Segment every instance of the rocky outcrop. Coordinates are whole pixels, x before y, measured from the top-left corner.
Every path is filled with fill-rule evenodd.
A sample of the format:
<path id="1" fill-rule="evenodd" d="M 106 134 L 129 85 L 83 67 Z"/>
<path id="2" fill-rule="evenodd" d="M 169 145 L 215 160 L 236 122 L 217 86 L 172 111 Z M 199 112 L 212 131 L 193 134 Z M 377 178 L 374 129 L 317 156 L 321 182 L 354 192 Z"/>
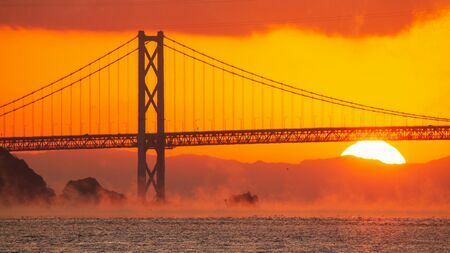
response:
<path id="1" fill-rule="evenodd" d="M 83 179 L 75 180 L 70 180 L 65 187 L 61 196 L 61 200 L 66 204 L 73 205 L 97 205 L 101 203 L 114 204 L 122 204 L 127 198 L 122 194 L 112 191 L 103 188 L 95 178 L 88 177 Z"/>
<path id="2" fill-rule="evenodd" d="M 225 200 L 225 202 L 228 207 L 239 206 L 253 206 L 257 204 L 258 202 L 258 197 L 257 195 L 253 195 L 249 192 L 245 193 L 237 195 L 233 195 L 229 198 Z"/>
<path id="3" fill-rule="evenodd" d="M 6 150 L 0 147 L 0 206 L 4 206 L 19 205 L 35 203 L 42 203 L 49 204 L 53 199 L 55 195 L 53 190 L 49 188 L 41 176 L 37 174 L 26 164 L 24 160 L 18 159 Z"/>

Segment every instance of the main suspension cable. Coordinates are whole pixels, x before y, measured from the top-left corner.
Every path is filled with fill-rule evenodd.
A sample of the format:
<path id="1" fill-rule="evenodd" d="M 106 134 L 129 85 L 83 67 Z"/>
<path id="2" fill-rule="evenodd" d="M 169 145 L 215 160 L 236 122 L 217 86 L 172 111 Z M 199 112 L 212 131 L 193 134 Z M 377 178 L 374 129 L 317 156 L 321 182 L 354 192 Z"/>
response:
<path id="1" fill-rule="evenodd" d="M 252 77 L 247 76 L 214 64 L 188 54 L 169 45 L 164 44 L 164 46 L 178 53 L 208 65 L 214 68 L 224 71 L 233 75 L 238 76 L 275 89 L 312 99 L 345 107 L 361 110 L 377 113 L 399 116 L 400 117 L 422 119 L 435 121 L 450 122 L 450 118 L 437 117 L 425 115 L 415 114 L 375 107 L 344 100 L 338 99 L 331 97 L 312 92 L 279 82 L 239 68 L 216 59 L 187 46 L 185 47 L 205 57 L 221 63 L 221 65 L 224 65 L 267 81 L 265 82 Z M 269 83 L 269 82 L 281 85 L 283 87 L 279 87 Z M 296 90 L 296 91 L 289 90 L 289 88 Z"/>
<path id="2" fill-rule="evenodd" d="M 296 87 L 261 75 L 244 69 L 231 64 L 225 62 L 217 58 L 210 56 L 191 47 L 183 43 L 177 41 L 169 37 L 165 36 L 166 39 L 180 46 L 188 49 L 211 60 L 212 60 L 226 66 L 261 79 L 284 86 L 288 88 L 293 89 L 305 93 L 312 95 L 310 96 L 304 95 L 307 97 L 312 97 L 316 96 L 327 100 L 327 101 L 317 98 L 317 100 L 328 102 L 334 101 L 339 102 L 342 106 L 346 106 L 342 104 L 347 104 L 355 106 L 361 109 L 364 108 L 371 109 L 367 111 L 378 111 L 389 112 L 386 114 L 393 113 L 399 117 L 401 113 L 404 118 L 409 116 L 412 118 L 427 119 L 437 121 L 442 121 L 449 122 L 450 118 L 435 117 L 433 116 L 416 114 L 398 111 L 384 108 L 371 106 L 363 104 L 337 98 L 325 95 Z M 164 45 L 169 48 L 174 49 L 174 48 L 166 44 Z M 354 107 L 350 106 L 350 108 L 356 108 Z M 232 70 L 230 73 L 234 73 Z M 213 65 L 220 68 L 219 66 Z"/>
<path id="3" fill-rule="evenodd" d="M 138 36 L 136 36 L 131 39 L 123 43 L 112 50 L 108 52 L 94 60 L 74 71 L 69 73 L 70 74 L 65 75 L 58 79 L 33 91 L 13 100 L 2 105 L 0 105 L 0 109 L 28 97 L 36 93 L 54 85 L 55 84 L 68 78 L 88 67 L 93 64 L 103 59 L 116 51 L 134 41 L 137 37 Z"/>

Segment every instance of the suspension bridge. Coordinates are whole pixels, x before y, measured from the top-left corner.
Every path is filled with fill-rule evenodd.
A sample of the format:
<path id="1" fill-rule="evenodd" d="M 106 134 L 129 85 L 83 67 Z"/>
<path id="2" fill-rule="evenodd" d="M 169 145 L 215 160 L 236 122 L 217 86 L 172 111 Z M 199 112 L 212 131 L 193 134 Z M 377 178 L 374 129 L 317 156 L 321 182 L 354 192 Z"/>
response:
<path id="1" fill-rule="evenodd" d="M 24 95 L 0 105 L 0 146 L 14 152 L 29 151 L 83 149 L 137 148 L 137 176 L 138 196 L 144 200 L 151 188 L 159 201 L 165 199 L 165 153 L 167 149 L 186 146 L 318 142 L 343 142 L 363 140 L 450 140 L 450 118 L 412 113 L 362 104 L 299 88 L 295 85 L 284 83 L 233 65 L 195 49 L 160 32 L 156 35 L 148 36 L 141 30 L 137 36 L 78 69 L 54 81 Z M 156 151 L 156 163 L 149 167 L 146 158 L 148 149 Z"/>

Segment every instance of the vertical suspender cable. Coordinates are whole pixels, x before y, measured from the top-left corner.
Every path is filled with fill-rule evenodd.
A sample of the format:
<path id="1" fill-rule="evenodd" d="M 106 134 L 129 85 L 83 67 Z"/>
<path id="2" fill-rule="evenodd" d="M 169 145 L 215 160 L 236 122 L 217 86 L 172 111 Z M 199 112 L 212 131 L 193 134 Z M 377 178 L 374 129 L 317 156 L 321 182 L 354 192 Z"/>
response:
<path id="1" fill-rule="evenodd" d="M 363 110 L 359 111 L 361 112 L 361 116 L 360 121 L 361 126 L 365 126 L 364 125 L 365 111 Z"/>
<path id="2" fill-rule="evenodd" d="M 186 56 L 187 55 L 183 54 L 183 120 L 182 125 L 183 131 L 186 131 L 186 123 L 187 119 L 186 110 L 186 101 L 187 97 L 186 90 L 187 92 L 186 75 Z"/>
<path id="3" fill-rule="evenodd" d="M 216 68 L 212 67 L 212 100 L 212 130 L 215 130 L 215 107 L 216 103 L 215 94 L 216 93 L 215 88 L 216 90 L 215 83 L 215 69 Z"/>
<path id="4" fill-rule="evenodd" d="M 107 69 L 108 79 L 108 134 L 112 133 L 111 132 L 111 88 L 110 71 L 110 67 L 109 64 Z M 108 64 L 109 62 L 109 56 L 108 58 Z"/>
<path id="5" fill-rule="evenodd" d="M 99 60 L 98 83 L 98 134 L 102 133 L 101 132 L 101 74 L 100 70 L 101 66 L 101 62 Z"/>
<path id="6" fill-rule="evenodd" d="M 129 56 L 127 56 L 126 59 L 126 99 L 126 108 L 127 106 L 126 115 L 126 133 L 130 133 L 129 123 L 130 117 L 129 118 L 130 112 L 130 89 L 129 68 Z M 129 44 L 127 44 L 127 54 L 129 51 Z"/>
<path id="7" fill-rule="evenodd" d="M 89 69 L 88 86 L 88 93 L 89 107 L 88 114 L 89 112 L 88 119 L 88 133 L 91 134 L 92 132 L 92 97 L 92 93 L 91 76 L 91 64 L 89 64 Z"/>
<path id="8" fill-rule="evenodd" d="M 314 110 L 314 100 L 315 99 L 311 98 L 311 109 L 310 107 L 311 111 L 311 127 L 315 127 L 315 123 Z"/>
<path id="9" fill-rule="evenodd" d="M 333 105 L 331 104 L 329 104 L 330 108 L 330 112 L 329 119 L 330 120 L 329 125 L 330 128 L 333 127 Z"/>
<path id="10" fill-rule="evenodd" d="M 205 131 L 206 129 L 206 82 L 205 69 L 205 65 L 203 62 L 202 66 L 203 84 L 203 96 L 202 94 L 203 102 L 203 109 L 202 107 L 203 113 L 202 113 L 203 115 L 203 129 L 201 130 Z"/>
<path id="11" fill-rule="evenodd" d="M 176 108 L 177 104 L 176 102 L 177 98 L 176 87 L 176 51 L 173 51 L 173 123 L 173 131 L 175 132 L 177 131 L 176 110 L 177 112 Z"/>
<path id="12" fill-rule="evenodd" d="M 270 127 L 272 128 L 274 127 L 275 113 L 275 107 L 274 103 L 275 105 L 274 99 L 275 101 L 275 89 L 270 89 L 271 91 L 271 114 Z"/>
<path id="13" fill-rule="evenodd" d="M 285 107 L 284 98 L 284 91 L 280 91 L 281 95 L 281 102 L 280 100 L 281 108 L 281 114 L 282 126 L 284 129 L 285 125 L 285 110 L 284 105 Z"/>
<path id="14" fill-rule="evenodd" d="M 324 102 L 321 102 L 321 123 L 320 127 L 325 127 L 325 118 L 324 114 L 325 114 Z"/>
<path id="15" fill-rule="evenodd" d="M 373 125 L 376 126 L 378 121 L 378 114 L 373 114 L 374 120 L 374 121 Z"/>
<path id="16" fill-rule="evenodd" d="M 225 130 L 226 130 L 226 124 L 225 107 L 225 74 L 224 67 L 223 65 L 222 72 L 222 119 L 222 129 Z"/>
<path id="17" fill-rule="evenodd" d="M 51 134 L 53 137 L 54 133 L 54 125 L 53 112 L 54 108 L 53 99 L 53 95 L 51 95 L 51 110 L 50 108 L 51 118 L 50 122 L 51 126 L 50 128 L 51 130 Z M 51 87 L 51 93 L 53 93 L 53 84 Z"/>
<path id="18" fill-rule="evenodd" d="M 291 119 L 291 126 L 289 127 L 294 128 L 295 123 L 294 122 L 295 113 L 294 112 L 295 109 L 294 100 L 295 99 L 293 94 L 292 93 L 290 94 L 291 100 L 291 112 L 290 110 L 291 117 L 290 115 Z"/>
<path id="19" fill-rule="evenodd" d="M 40 128 L 41 132 L 41 136 L 45 135 L 44 134 L 44 99 L 42 99 L 41 102 L 41 130 Z M 43 91 L 42 89 L 41 91 L 41 97 L 43 97 L 44 96 Z"/>
<path id="20" fill-rule="evenodd" d="M 60 132 L 61 137 L 63 134 L 63 90 L 61 90 L 60 93 L 60 122 L 61 120 L 60 127 L 61 127 Z"/>
<path id="21" fill-rule="evenodd" d="M 70 112 L 69 119 L 69 134 L 72 135 L 73 135 L 73 87 L 74 86 L 70 85 L 70 95 L 69 108 Z"/>
<path id="22" fill-rule="evenodd" d="M 352 112 L 350 116 L 351 118 L 350 122 L 350 126 L 354 126 L 355 124 L 354 125 L 355 121 L 355 110 L 351 110 Z M 384 120 L 384 115 L 386 114 L 383 114 L 383 122 Z"/>
<path id="23" fill-rule="evenodd" d="M 242 102 L 241 100 L 242 105 L 241 103 L 242 108 L 241 108 L 242 110 L 241 115 L 242 119 L 241 124 L 241 130 L 243 130 L 245 126 L 245 121 L 244 123 L 245 115 L 245 102 L 244 104 L 245 98 L 244 99 L 245 94 L 245 90 L 244 92 L 245 86 L 245 79 L 243 78 L 241 78 L 242 82 L 242 86 L 241 97 Z"/>
<path id="24" fill-rule="evenodd" d="M 120 133 L 120 50 L 118 50 L 117 57 L 117 133 Z"/>
<path id="25" fill-rule="evenodd" d="M 21 108 L 22 112 L 22 134 L 25 138 L 26 135 L 25 126 L 25 109 L 24 105 L 25 103 L 25 99 L 26 98 L 22 99 L 22 110 Z"/>
<path id="26" fill-rule="evenodd" d="M 252 107 L 251 114 L 253 114 L 249 116 L 251 116 L 252 124 L 252 129 L 255 129 L 256 125 L 255 112 L 255 95 L 256 97 L 255 90 L 255 83 L 252 78 L 250 83 L 252 88 L 252 92 L 251 96 L 252 100 Z"/>
<path id="27" fill-rule="evenodd" d="M 34 103 L 31 106 L 31 135 L 34 136 L 34 109 L 35 111 L 34 105 L 35 107 Z M 31 96 L 31 99 L 34 101 L 34 92 Z"/>
<path id="28" fill-rule="evenodd" d="M 263 130 L 265 125 L 264 122 L 265 124 L 264 117 L 264 96 L 265 98 L 264 93 L 264 87 L 265 86 L 261 85 L 261 108 L 260 112 L 261 120 L 261 127 Z"/>
<path id="29" fill-rule="evenodd" d="M 300 98 L 300 112 L 301 110 L 299 117 L 299 123 L 301 128 L 305 127 L 304 126 L 305 120 L 304 114 L 305 110 L 304 107 L 305 103 L 304 102 L 304 97 L 300 97 L 299 100 Z"/>
<path id="30" fill-rule="evenodd" d="M 12 104 L 13 108 L 13 118 L 12 123 L 13 121 L 12 128 L 12 137 L 15 137 L 15 128 L 16 124 L 15 115 L 15 102 Z"/>
<path id="31" fill-rule="evenodd" d="M 7 115 L 4 114 L 6 110 L 5 106 L 3 109 L 3 137 L 6 137 L 6 119 Z"/>
<path id="32" fill-rule="evenodd" d="M 195 59 L 193 59 L 192 62 L 192 72 L 193 78 L 192 76 L 193 81 L 192 86 L 193 100 L 192 104 L 193 116 L 193 121 L 192 126 L 193 124 L 193 130 L 195 131 L 197 130 L 196 125 L 196 120 L 195 109 L 196 105 L 195 82 Z M 192 51 L 193 57 L 195 57 L 195 53 L 196 52 Z"/>
<path id="33" fill-rule="evenodd" d="M 79 87 L 80 85 L 79 92 L 79 111 L 80 109 L 79 116 L 80 121 L 79 124 L 79 133 L 81 136 L 82 132 L 82 87 L 81 70 L 80 72 L 80 76 Z"/>
<path id="34" fill-rule="evenodd" d="M 232 79 L 232 116 L 231 114 L 232 120 L 231 118 L 232 124 L 232 128 L 234 131 L 235 127 L 235 109 L 236 111 L 235 104 L 235 84 L 234 75 L 231 75 Z"/>
<path id="35" fill-rule="evenodd" d="M 352 125 L 353 114 L 353 110 L 352 109 L 348 110 L 348 116 L 346 111 L 345 117 L 346 119 L 347 125 L 351 127 Z M 374 114 L 375 116 L 375 122 L 377 121 L 376 119 L 377 115 L 378 114 Z"/>
<path id="36" fill-rule="evenodd" d="M 252 102 L 251 109 L 252 125 L 252 129 L 255 129 L 256 120 L 255 119 L 255 85 L 253 79 L 251 81 L 251 87 L 252 91 L 251 96 L 251 104 Z"/>

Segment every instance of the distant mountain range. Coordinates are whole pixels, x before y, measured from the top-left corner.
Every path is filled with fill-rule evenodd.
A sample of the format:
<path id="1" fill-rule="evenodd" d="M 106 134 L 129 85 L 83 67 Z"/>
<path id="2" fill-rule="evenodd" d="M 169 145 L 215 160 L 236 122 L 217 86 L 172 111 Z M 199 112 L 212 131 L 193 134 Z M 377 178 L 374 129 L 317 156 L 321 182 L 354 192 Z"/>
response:
<path id="1" fill-rule="evenodd" d="M 258 195 L 262 202 L 292 202 L 304 204 L 331 203 L 364 203 L 384 205 L 385 204 L 401 206 L 442 206 L 448 209 L 450 205 L 450 157 L 421 164 L 388 165 L 372 160 L 364 160 L 352 157 L 343 157 L 315 160 L 307 160 L 297 164 L 256 162 L 247 163 L 204 156 L 190 155 L 181 155 L 167 158 L 166 184 L 168 196 L 174 198 L 223 199 L 224 196 L 250 191 Z M 16 154 L 25 160 L 37 173 L 41 175 L 54 190 L 59 193 L 69 179 L 95 177 L 110 189 L 132 195 L 136 193 L 136 153 L 121 150 L 97 151 L 65 151 L 38 153 L 22 153 Z M 153 163 L 154 157 L 149 155 L 149 165 Z"/>

